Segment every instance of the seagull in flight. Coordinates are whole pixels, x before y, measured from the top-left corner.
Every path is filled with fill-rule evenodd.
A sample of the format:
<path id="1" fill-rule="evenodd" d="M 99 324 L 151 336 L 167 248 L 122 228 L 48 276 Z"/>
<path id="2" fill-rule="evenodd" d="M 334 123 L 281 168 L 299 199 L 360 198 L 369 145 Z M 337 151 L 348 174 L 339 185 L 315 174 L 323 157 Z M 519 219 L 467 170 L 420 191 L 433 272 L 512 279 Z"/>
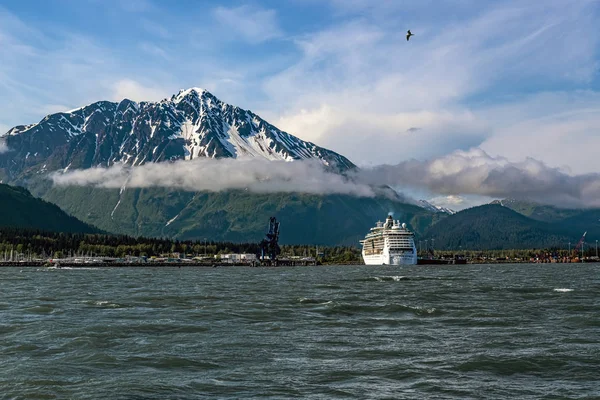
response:
<path id="1" fill-rule="evenodd" d="M 409 38 L 415 34 L 412 34 L 410 30 L 408 30 L 407 33 L 406 38 L 408 42 L 409 40 Z"/>

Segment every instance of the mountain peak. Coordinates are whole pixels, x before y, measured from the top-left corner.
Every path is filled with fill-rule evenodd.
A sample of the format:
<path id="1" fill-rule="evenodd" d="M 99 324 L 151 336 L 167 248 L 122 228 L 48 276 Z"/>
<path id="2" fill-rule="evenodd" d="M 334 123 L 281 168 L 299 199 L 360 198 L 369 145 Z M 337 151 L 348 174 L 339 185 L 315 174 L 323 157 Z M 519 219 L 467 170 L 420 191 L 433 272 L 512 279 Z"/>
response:
<path id="1" fill-rule="evenodd" d="M 120 102 L 101 101 L 67 112 L 48 115 L 37 124 L 15 127 L 8 132 L 6 145 L 14 151 L 0 155 L 0 168 L 8 168 L 11 175 L 19 175 L 24 171 L 33 172 L 105 166 L 121 163 L 134 166 L 146 163 L 201 158 L 258 158 L 287 161 L 315 159 L 332 169 L 341 172 L 355 167 L 348 159 L 334 152 L 305 141 L 278 129 L 252 112 L 223 102 L 205 89 L 193 87 L 181 90 L 170 98 L 157 102 L 136 102 L 125 99 Z"/>
<path id="2" fill-rule="evenodd" d="M 176 95 L 172 96 L 171 102 L 172 100 L 174 103 L 178 103 L 188 96 L 191 96 L 200 98 L 206 94 L 207 94 L 211 96 L 213 95 L 205 89 L 198 87 L 191 87 L 193 88 L 184 89 L 180 89 L 180 90 Z"/>

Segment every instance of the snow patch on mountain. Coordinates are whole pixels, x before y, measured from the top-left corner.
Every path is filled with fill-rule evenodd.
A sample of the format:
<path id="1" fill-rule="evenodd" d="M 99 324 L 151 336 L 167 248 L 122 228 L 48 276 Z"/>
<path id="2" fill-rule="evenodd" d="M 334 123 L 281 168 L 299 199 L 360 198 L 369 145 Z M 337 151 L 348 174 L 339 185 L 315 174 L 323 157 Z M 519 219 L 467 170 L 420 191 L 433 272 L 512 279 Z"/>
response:
<path id="1" fill-rule="evenodd" d="M 451 215 L 456 213 L 457 212 L 453 210 L 445 207 L 435 205 L 425 200 L 418 200 L 418 201 L 417 205 L 429 211 L 436 212 L 440 212 L 445 213 Z"/>
<path id="2" fill-rule="evenodd" d="M 205 158 L 259 158 L 288 161 L 314 159 L 320 160 L 324 166 L 334 167 L 341 171 L 356 168 L 349 160 L 336 153 L 300 139 L 278 129 L 250 111 L 223 102 L 203 88 L 189 88 L 158 102 L 136 102 L 126 99 L 120 102 L 101 101 L 66 112 L 48 115 L 37 124 L 15 127 L 5 134 L 7 139 L 16 143 L 24 156 L 28 152 L 40 152 L 40 158 L 50 158 L 59 151 L 67 156 L 55 157 L 60 164 L 56 169 L 63 169 L 69 164 L 74 168 L 86 168 L 124 163 L 130 165 L 140 165 L 144 163 Z M 26 168 L 30 168 L 36 160 L 27 159 Z"/>

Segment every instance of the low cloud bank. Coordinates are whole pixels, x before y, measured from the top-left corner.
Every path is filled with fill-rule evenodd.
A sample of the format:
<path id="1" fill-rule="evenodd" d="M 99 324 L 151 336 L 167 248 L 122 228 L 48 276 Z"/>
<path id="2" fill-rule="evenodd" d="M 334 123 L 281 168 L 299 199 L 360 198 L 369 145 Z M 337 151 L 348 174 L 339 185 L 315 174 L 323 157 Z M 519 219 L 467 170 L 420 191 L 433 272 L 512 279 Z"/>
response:
<path id="1" fill-rule="evenodd" d="M 500 198 L 515 198 L 566 207 L 600 207 L 600 173 L 571 175 L 560 169 L 550 167 L 540 161 L 531 158 L 518 162 L 512 162 L 502 157 L 493 157 L 480 149 L 474 149 L 467 151 L 457 151 L 448 155 L 427 161 L 410 160 L 396 165 L 384 165 L 361 171 L 357 176 L 357 182 L 365 184 L 385 184 L 395 187 L 409 187 L 423 189 L 441 195 L 479 195 Z"/>
<path id="2" fill-rule="evenodd" d="M 535 159 L 513 162 L 501 157 L 493 157 L 478 148 L 468 151 L 458 151 L 442 157 L 425 161 L 410 160 L 396 165 L 383 165 L 359 170 L 346 177 L 328 172 L 319 161 L 278 162 L 255 159 L 244 160 L 226 159 L 216 160 L 208 159 L 144 165 L 135 167 L 117 165 L 106 168 L 99 168 L 52 173 L 51 178 L 56 185 L 75 185 L 107 188 L 134 187 L 170 187 L 178 189 L 197 191 L 221 191 L 231 189 L 240 189 L 258 193 L 285 192 L 300 192 L 314 194 L 344 194 L 362 197 L 373 197 L 381 192 L 373 187 L 390 186 L 404 190 L 412 189 L 425 190 L 438 195 L 478 195 L 499 198 L 516 198 L 567 207 L 600 207 L 600 174 L 571 175 L 562 170 L 550 167 Z"/>
<path id="3" fill-rule="evenodd" d="M 342 176 L 326 171 L 321 163 L 317 161 L 287 162 L 256 159 L 243 160 L 229 159 L 197 159 L 189 161 L 178 161 L 170 163 L 151 163 L 134 167 L 116 165 L 106 168 L 101 167 L 65 172 L 54 172 L 50 177 L 56 185 L 67 185 L 90 186 L 105 188 L 120 188 L 124 186 L 141 188 L 156 187 L 169 187 L 186 190 L 216 192 L 231 189 L 240 189 L 260 193 L 283 192 L 298 192 L 314 194 L 345 194 L 363 197 L 375 197 L 373 189 L 367 184 L 353 182 Z"/>

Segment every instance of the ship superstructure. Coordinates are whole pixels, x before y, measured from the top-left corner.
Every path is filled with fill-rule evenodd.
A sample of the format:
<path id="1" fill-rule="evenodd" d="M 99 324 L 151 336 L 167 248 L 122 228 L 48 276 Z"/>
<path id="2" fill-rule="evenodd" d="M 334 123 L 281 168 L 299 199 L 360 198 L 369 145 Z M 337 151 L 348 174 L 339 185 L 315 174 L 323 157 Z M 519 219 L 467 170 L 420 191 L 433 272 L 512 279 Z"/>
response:
<path id="1" fill-rule="evenodd" d="M 414 234 L 406 228 L 406 224 L 395 220 L 390 214 L 384 222 L 377 222 L 376 226 L 370 229 L 364 240 L 360 241 L 363 247 L 362 252 L 362 256 L 366 265 L 417 265 L 417 252 L 414 241 Z"/>

